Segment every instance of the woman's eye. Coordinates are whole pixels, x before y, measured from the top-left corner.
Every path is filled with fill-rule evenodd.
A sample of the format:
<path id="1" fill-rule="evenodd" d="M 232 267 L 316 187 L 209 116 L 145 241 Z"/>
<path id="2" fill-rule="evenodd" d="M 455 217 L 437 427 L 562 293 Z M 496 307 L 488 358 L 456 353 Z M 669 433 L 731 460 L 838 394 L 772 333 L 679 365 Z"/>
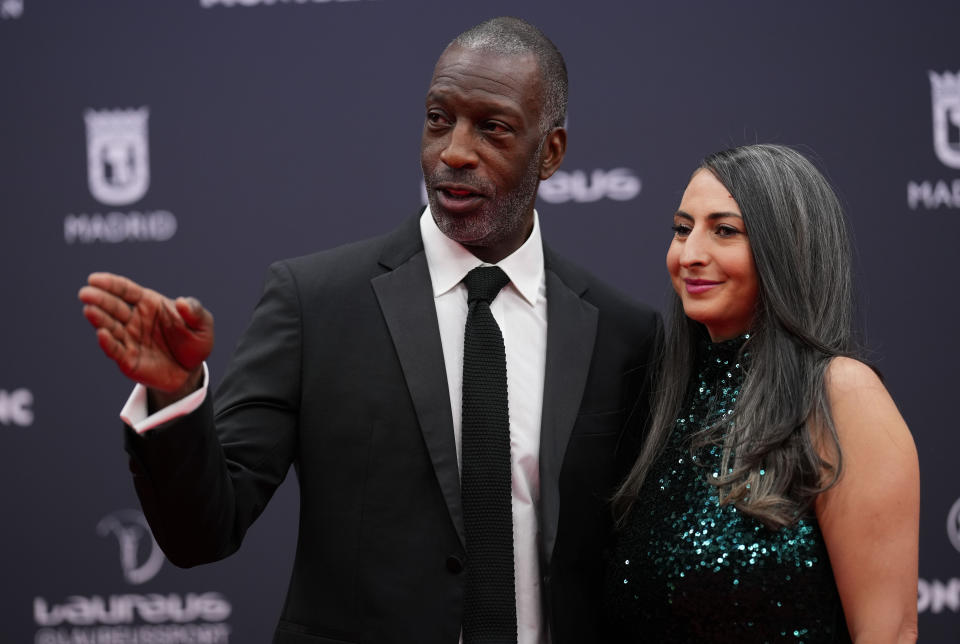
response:
<path id="1" fill-rule="evenodd" d="M 674 224 L 671 228 L 676 236 L 683 237 L 687 236 L 690 232 L 691 228 L 685 224 Z"/>
<path id="2" fill-rule="evenodd" d="M 716 234 L 721 237 L 729 237 L 734 236 L 741 233 L 738 229 L 732 226 L 728 225 L 719 225 L 716 230 Z"/>

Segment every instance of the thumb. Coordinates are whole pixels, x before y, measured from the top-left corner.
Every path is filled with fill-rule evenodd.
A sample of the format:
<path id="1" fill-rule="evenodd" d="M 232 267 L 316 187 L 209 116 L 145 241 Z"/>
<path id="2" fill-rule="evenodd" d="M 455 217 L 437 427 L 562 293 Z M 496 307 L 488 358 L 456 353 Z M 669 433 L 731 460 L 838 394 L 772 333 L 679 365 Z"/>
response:
<path id="1" fill-rule="evenodd" d="M 213 319 L 211 314 L 202 305 L 199 300 L 193 297 L 178 297 L 175 302 L 176 309 L 188 327 L 194 330 L 208 330 L 212 327 Z"/>

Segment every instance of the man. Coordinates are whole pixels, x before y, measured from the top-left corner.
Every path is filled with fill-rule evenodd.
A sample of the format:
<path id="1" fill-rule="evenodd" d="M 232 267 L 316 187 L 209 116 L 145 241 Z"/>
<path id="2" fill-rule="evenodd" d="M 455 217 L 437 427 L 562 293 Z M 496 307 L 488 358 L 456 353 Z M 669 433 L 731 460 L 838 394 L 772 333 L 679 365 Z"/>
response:
<path id="1" fill-rule="evenodd" d="M 621 296 L 542 246 L 534 205 L 538 185 L 558 168 L 565 153 L 566 68 L 558 51 L 538 29 L 516 18 L 496 18 L 467 31 L 450 44 L 438 60 L 427 96 L 421 158 L 430 207 L 386 236 L 272 265 L 260 302 L 213 402 L 206 393 L 204 361 L 213 344 L 213 318 L 193 299 L 170 300 L 117 275 L 94 274 L 79 294 L 102 348 L 138 386 L 123 413 L 137 491 L 156 538 L 172 562 L 187 567 L 232 554 L 293 463 L 301 488 L 300 533 L 292 580 L 274 642 L 457 643 L 516 641 L 584 644 L 600 641 L 600 553 L 609 522 L 605 503 L 616 481 L 614 454 L 626 416 L 651 361 L 660 319 L 654 312 Z M 506 433 L 507 547 L 513 551 L 506 606 L 488 607 L 486 579 L 496 567 L 480 547 L 503 518 L 476 513 L 474 477 L 496 468 L 477 463 L 474 406 L 492 406 L 498 395 L 476 394 L 471 325 L 476 304 L 470 274 L 482 264 L 498 265 L 510 282 L 487 301 L 506 366 Z M 489 635 L 484 629 L 491 622 L 508 622 L 508 635 Z"/>

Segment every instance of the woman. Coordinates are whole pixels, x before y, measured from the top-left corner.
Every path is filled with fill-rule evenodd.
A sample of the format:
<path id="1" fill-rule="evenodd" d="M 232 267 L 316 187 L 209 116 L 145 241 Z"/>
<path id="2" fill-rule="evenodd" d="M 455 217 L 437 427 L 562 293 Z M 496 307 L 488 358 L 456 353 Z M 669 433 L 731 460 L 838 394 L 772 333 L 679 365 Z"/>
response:
<path id="1" fill-rule="evenodd" d="M 640 455 L 613 501 L 620 526 L 607 569 L 608 603 L 619 641 L 670 642 L 908 642 L 916 639 L 917 608 L 919 477 L 916 450 L 908 429 L 876 373 L 854 357 L 850 253 L 843 211 L 827 182 L 804 156 L 782 146 L 752 145 L 708 156 L 692 177 L 676 214 L 667 262 L 675 294 L 649 431 Z"/>

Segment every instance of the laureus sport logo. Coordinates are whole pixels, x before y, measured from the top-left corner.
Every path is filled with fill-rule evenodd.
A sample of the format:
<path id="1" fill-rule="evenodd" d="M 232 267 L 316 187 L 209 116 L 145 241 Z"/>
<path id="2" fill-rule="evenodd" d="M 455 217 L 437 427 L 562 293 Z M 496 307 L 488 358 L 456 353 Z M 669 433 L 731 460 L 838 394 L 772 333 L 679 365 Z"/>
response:
<path id="1" fill-rule="evenodd" d="M 955 74 L 948 72 L 940 74 L 930 71 L 929 76 L 931 85 L 933 120 L 933 130 L 934 148 L 937 156 L 941 162 L 950 167 L 960 169 L 960 71 Z"/>
<path id="2" fill-rule="evenodd" d="M 126 509 L 114 512 L 101 519 L 96 528 L 99 535 L 105 537 L 112 534 L 117 540 L 119 547 L 120 561 L 124 577 L 129 584 L 137 585 L 142 584 L 154 578 L 162 566 L 165 557 L 153 537 L 144 515 L 138 510 Z"/>
<path id="3" fill-rule="evenodd" d="M 130 204 L 144 197 L 150 182 L 148 139 L 147 134 L 148 108 L 117 110 L 88 110 L 85 115 L 88 149 L 88 184 L 92 195 L 103 204 L 116 206 Z"/>
<path id="4" fill-rule="evenodd" d="M 948 538 L 955 548 L 960 552 L 960 498 L 958 498 L 951 508 L 948 514 L 946 526 Z"/>

